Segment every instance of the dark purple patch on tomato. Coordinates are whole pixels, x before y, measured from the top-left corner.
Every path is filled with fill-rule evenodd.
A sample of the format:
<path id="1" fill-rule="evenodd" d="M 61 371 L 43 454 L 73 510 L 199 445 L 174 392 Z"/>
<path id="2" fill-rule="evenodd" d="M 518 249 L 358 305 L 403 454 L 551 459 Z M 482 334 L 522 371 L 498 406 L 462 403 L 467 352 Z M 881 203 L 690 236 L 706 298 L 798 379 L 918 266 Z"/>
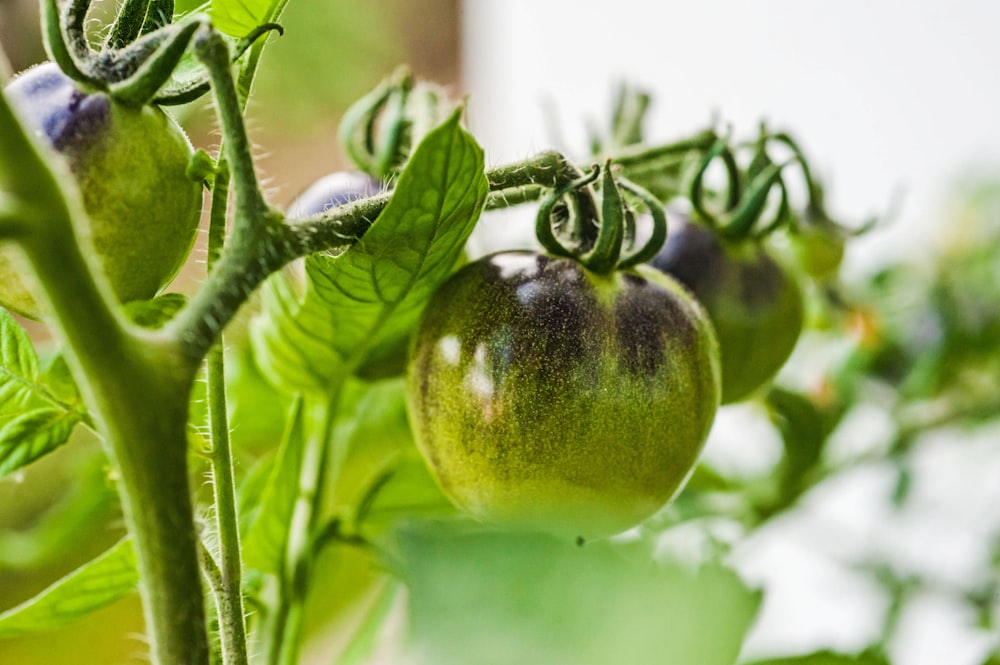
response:
<path id="1" fill-rule="evenodd" d="M 95 137 L 104 136 L 111 119 L 111 102 L 107 95 L 100 93 L 89 94 L 82 91 L 53 63 L 47 63 L 33 68 L 17 78 L 6 88 L 6 93 L 14 106 L 22 112 L 24 120 L 37 130 L 43 132 L 57 151 L 65 153 L 75 153 L 88 149 Z"/>

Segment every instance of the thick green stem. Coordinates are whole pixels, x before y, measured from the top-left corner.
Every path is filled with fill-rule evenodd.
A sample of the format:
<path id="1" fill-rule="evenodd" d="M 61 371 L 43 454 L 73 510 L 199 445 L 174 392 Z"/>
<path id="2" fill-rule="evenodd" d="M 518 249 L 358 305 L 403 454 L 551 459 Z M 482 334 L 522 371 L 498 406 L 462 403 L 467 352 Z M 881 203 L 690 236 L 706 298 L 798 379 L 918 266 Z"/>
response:
<path id="1" fill-rule="evenodd" d="M 30 209 L 30 227 L 18 239 L 41 282 L 56 323 L 68 347 L 67 357 L 82 394 L 120 476 L 119 490 L 127 525 L 135 544 L 141 579 L 140 588 L 154 662 L 163 665 L 208 663 L 208 645 L 196 548 L 197 541 L 187 475 L 187 421 L 188 397 L 197 365 L 180 355 L 178 346 L 166 337 L 131 326 L 121 317 L 108 288 L 88 263 L 75 232 L 86 217 L 66 175 L 56 171 L 15 118 L 4 96 L 0 96 L 0 186 Z"/>

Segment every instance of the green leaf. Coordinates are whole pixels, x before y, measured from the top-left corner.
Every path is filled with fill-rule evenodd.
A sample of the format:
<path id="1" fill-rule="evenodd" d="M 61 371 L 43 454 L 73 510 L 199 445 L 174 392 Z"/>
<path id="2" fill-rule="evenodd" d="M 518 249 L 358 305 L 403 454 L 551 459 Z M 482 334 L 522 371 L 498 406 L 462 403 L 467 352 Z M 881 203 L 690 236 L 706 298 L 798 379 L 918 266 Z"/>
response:
<path id="1" fill-rule="evenodd" d="M 545 663 L 549 665 L 605 665 L 609 663 L 667 663 L 709 665 L 731 665 L 738 656 L 743 638 L 759 608 L 760 594 L 747 589 L 734 573 L 716 564 L 705 564 L 696 570 L 676 562 L 657 562 L 630 554 L 621 546 L 607 540 L 580 546 L 543 535 L 496 532 L 476 525 L 462 529 L 453 524 L 411 526 L 397 534 L 398 566 L 408 588 L 411 649 L 417 663 L 480 665 L 499 663 Z"/>
<path id="2" fill-rule="evenodd" d="M 0 478 L 23 467 L 66 442 L 80 418 L 75 413 L 53 408 L 42 408 L 20 414 L 7 420 L 0 429 Z"/>
<path id="3" fill-rule="evenodd" d="M 213 24 L 217 29 L 225 34 L 235 37 L 243 37 L 262 24 L 272 21 L 274 16 L 287 0 L 212 0 L 209 13 Z"/>
<path id="4" fill-rule="evenodd" d="M 281 574 L 284 561 L 289 527 L 299 493 L 299 480 L 301 473 L 305 440 L 304 431 L 304 417 L 302 400 L 297 400 L 293 406 L 286 433 L 277 454 L 277 461 L 263 490 L 259 512 L 243 543 L 243 558 L 247 566 L 265 572 Z"/>
<path id="5" fill-rule="evenodd" d="M 7 311 L 0 307 L 0 477 L 12 473 L 65 443 L 76 425 L 83 419 L 84 413 L 67 368 L 55 360 L 42 373 L 38 357 L 28 335 Z M 59 397 L 65 397 L 72 401 L 64 402 Z M 52 381 L 52 386 L 46 385 L 46 381 Z"/>
<path id="6" fill-rule="evenodd" d="M 158 329 L 162 327 L 168 322 L 183 308 L 187 301 L 187 297 L 183 294 L 177 293 L 167 293 L 148 300 L 131 301 L 124 305 L 124 312 L 130 320 L 140 326 L 151 329 Z"/>
<path id="7" fill-rule="evenodd" d="M 44 630 L 65 624 L 107 605 L 133 591 L 137 586 L 139 579 L 133 547 L 130 539 L 123 539 L 111 549 L 68 575 L 43 591 L 39 595 L 0 615 L 0 638 Z"/>
<path id="8" fill-rule="evenodd" d="M 746 665 L 888 665 L 888 661 L 882 656 L 869 652 L 856 656 L 851 656 L 828 651 L 822 651 L 806 655 L 762 660 L 753 662 Z"/>
<path id="9" fill-rule="evenodd" d="M 65 560 L 66 555 L 80 545 L 81 540 L 92 536 L 95 524 L 105 524 L 110 519 L 115 519 L 119 508 L 118 496 L 107 474 L 107 461 L 102 451 L 93 446 L 87 453 L 82 468 L 74 465 L 71 482 L 58 497 L 51 497 L 53 503 L 41 513 L 34 516 L 29 528 L 0 528 L 0 567 L 14 570 L 36 568 Z"/>
<path id="10" fill-rule="evenodd" d="M 335 431 L 336 445 L 345 450 L 334 488 L 334 500 L 338 516 L 370 538 L 378 537 L 402 518 L 439 517 L 454 514 L 455 509 L 441 491 L 416 447 L 409 425 L 405 402 L 405 380 L 393 379 L 371 384 L 354 409 L 351 418 Z"/>
<path id="11" fill-rule="evenodd" d="M 395 582 L 391 581 L 378 591 L 378 596 L 374 603 L 366 611 L 360 625 L 352 635 L 346 647 L 336 661 L 336 665 L 362 665 L 372 662 L 372 657 L 385 639 L 385 633 L 391 629 L 390 616 L 398 601 L 403 590 L 403 586 Z"/>
<path id="12" fill-rule="evenodd" d="M 305 259 L 306 283 L 300 300 L 286 278 L 271 279 L 264 287 L 265 314 L 255 321 L 252 330 L 258 363 L 275 384 L 295 391 L 326 392 L 327 386 L 345 371 L 365 374 L 367 367 L 376 367 L 394 359 L 401 372 L 405 346 L 423 308 L 434 291 L 450 275 L 483 208 L 488 187 L 484 172 L 483 153 L 472 137 L 459 126 L 459 112 L 426 136 L 412 155 L 395 188 L 391 200 L 364 236 L 346 252 L 336 257 L 320 254 Z"/>
<path id="13" fill-rule="evenodd" d="M 39 372 L 38 359 L 28 334 L 5 309 L 0 308 L 0 415 L 21 410 L 28 404 L 31 396 L 35 390 Z"/>

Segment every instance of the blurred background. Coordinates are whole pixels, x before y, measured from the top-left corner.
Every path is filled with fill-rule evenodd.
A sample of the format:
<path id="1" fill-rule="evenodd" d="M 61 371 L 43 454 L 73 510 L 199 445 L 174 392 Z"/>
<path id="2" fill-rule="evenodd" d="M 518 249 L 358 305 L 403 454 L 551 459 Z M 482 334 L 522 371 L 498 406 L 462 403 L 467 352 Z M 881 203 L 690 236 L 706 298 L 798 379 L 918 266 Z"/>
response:
<path id="1" fill-rule="evenodd" d="M 915 281 L 957 265 L 941 258 L 957 248 L 996 237 L 1000 222 L 1000 42 L 995 37 L 1000 5 L 977 0 L 805 3 L 792 0 L 675 2 L 515 0 L 393 0 L 304 2 L 292 0 L 283 21 L 288 39 L 274 39 L 264 59 L 249 113 L 250 128 L 273 202 L 284 205 L 318 176 L 348 166 L 335 138 L 342 111 L 400 63 L 468 98 L 468 123 L 494 165 L 554 146 L 585 159 L 588 125 L 607 126 L 615 82 L 625 80 L 654 94 L 646 138 L 666 142 L 706 126 L 713 118 L 750 137 L 761 120 L 794 132 L 829 188 L 828 203 L 842 219 L 857 220 L 891 211 L 884 224 L 849 247 L 844 280 L 863 284 L 890 264 L 911 266 Z M 997 644 L 996 612 L 1000 524 L 1000 416 L 932 433 L 910 448 L 908 501 L 894 505 L 900 474 L 884 456 L 894 432 L 885 411 L 869 404 L 846 420 L 831 438 L 828 454 L 853 459 L 871 457 L 812 489 L 792 509 L 753 532 L 734 537 L 725 526 L 702 523 L 672 532 L 663 548 L 697 552 L 723 542 L 733 545 L 727 559 L 750 583 L 766 589 L 764 606 L 742 654 L 746 660 L 829 648 L 853 653 L 880 639 L 891 617 L 894 633 L 889 655 L 899 665 L 981 665 Z M 0 480 L 0 610 L 16 605 L 109 546 L 122 532 L 97 443 L 83 436 L 15 478 Z M 141 663 L 141 617 L 133 597 L 53 634 L 0 641 L 0 662 Z M 760 405 L 725 407 L 705 453 L 708 464 L 736 478 L 766 474 L 781 455 L 781 442 Z M 0 0 L 0 42 L 15 71 L 42 60 L 36 0 Z M 480 225 L 473 242 L 477 251 L 531 244 L 531 213 L 494 214 Z M 807 390 L 837 353 L 836 344 L 819 335 L 806 339 L 781 381 Z M 211 113 L 198 104 L 180 112 L 196 146 L 217 145 Z M 195 285 L 201 268 L 197 255 L 179 288 Z M 1000 395 L 1000 375 L 993 375 L 985 391 Z M 981 286 L 999 293 L 996 269 Z M 106 487 L 104 493 L 75 489 L 86 483 Z M 84 506 L 73 500 L 76 490 L 90 497 Z"/>

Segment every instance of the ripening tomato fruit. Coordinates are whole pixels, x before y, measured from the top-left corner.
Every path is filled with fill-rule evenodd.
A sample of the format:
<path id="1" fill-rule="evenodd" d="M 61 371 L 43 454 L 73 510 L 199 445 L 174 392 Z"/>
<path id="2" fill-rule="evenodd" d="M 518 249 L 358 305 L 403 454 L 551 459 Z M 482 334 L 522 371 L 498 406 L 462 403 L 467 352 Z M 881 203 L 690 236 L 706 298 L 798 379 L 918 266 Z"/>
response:
<path id="1" fill-rule="evenodd" d="M 190 252 L 196 236 L 202 204 L 202 187 L 185 174 L 193 149 L 182 129 L 161 109 L 150 106 L 135 108 L 120 104 L 103 92 L 84 92 L 52 62 L 28 70 L 6 86 L 5 93 L 23 121 L 65 159 L 78 187 L 90 224 L 80 234 L 90 245 L 120 302 L 151 298 L 172 280 Z M 34 296 L 40 291 L 10 246 L 0 249 L 0 305 L 38 319 L 41 313 Z"/>
<path id="2" fill-rule="evenodd" d="M 789 357 L 801 333 L 804 319 L 803 295 L 797 279 L 773 258 L 761 243 L 754 241 L 727 243 L 712 230 L 700 224 L 684 221 L 670 228 L 668 239 L 658 255 L 650 262 L 652 266 L 672 276 L 688 288 L 709 313 L 719 342 L 722 372 L 722 405 L 746 398 L 773 378 Z"/>
<path id="3" fill-rule="evenodd" d="M 591 538 L 614 534 L 638 524 L 662 508 L 684 483 L 702 448 L 719 402 L 718 346 L 706 313 L 674 280 L 646 266 L 605 275 L 593 273 L 574 260 L 527 252 L 504 252 L 465 265 L 443 285 L 427 306 L 414 339 L 408 371 L 408 407 L 417 443 L 445 493 L 461 508 L 483 520 L 544 529 L 565 535 Z"/>

